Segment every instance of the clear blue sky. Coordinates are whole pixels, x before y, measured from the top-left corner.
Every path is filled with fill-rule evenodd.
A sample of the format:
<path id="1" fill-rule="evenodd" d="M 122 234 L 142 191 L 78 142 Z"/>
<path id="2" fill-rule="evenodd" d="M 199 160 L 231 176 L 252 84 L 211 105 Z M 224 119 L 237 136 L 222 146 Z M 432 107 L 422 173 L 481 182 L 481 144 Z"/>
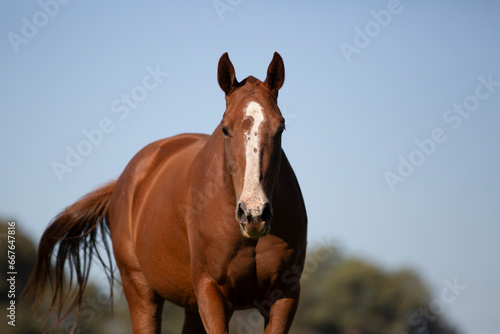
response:
<path id="1" fill-rule="evenodd" d="M 3 1 L 0 5 L 1 127 L 0 217 L 19 221 L 19 228 L 38 240 L 50 220 L 62 209 L 101 184 L 118 177 L 128 161 L 142 147 L 155 140 L 183 132 L 212 132 L 219 122 L 225 107 L 223 94 L 216 81 L 216 64 L 222 53 L 228 51 L 240 80 L 251 74 L 263 80 L 274 50 L 280 52 L 286 63 L 286 80 L 278 101 L 288 122 L 283 144 L 302 186 L 310 219 L 309 238 L 311 246 L 327 240 L 336 242 L 345 254 L 365 257 L 390 270 L 406 265 L 419 271 L 438 299 L 446 287 L 445 280 L 467 286 L 453 302 L 445 303 L 445 316 L 468 333 L 489 334 L 498 328 L 500 285 L 500 176 L 500 130 L 500 3 L 492 1 L 429 1 L 421 0 L 336 2 L 221 0 L 218 13 L 212 1 L 173 0 L 134 2 L 73 1 L 43 9 L 38 2 Z M 71 171 L 63 174 L 60 181 L 54 171 L 54 162 L 67 165 L 68 149 L 87 153 L 80 161 L 73 157 Z M 89 146 L 81 142 L 100 125 L 106 132 Z M 156 81 L 146 76 L 156 71 Z"/>

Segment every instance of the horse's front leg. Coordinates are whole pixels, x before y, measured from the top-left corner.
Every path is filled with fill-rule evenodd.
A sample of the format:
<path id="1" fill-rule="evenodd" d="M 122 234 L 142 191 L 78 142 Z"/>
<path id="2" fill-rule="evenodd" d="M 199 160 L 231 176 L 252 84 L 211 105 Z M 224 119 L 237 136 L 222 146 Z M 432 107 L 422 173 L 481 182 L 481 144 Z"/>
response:
<path id="1" fill-rule="evenodd" d="M 212 334 L 217 334 L 228 333 L 228 323 L 232 313 L 232 309 L 226 301 L 226 299 L 222 293 L 221 288 L 213 279 L 207 277 L 199 279 L 195 286 L 195 291 L 198 303 L 198 307 L 201 318 L 207 333 Z"/>
<path id="2" fill-rule="evenodd" d="M 299 301 L 300 289 L 289 290 L 286 286 L 285 288 L 273 290 L 276 295 L 280 295 L 280 297 L 272 302 L 269 312 L 261 312 L 265 319 L 265 334 L 271 333 L 275 334 L 288 333 L 295 315 Z"/>

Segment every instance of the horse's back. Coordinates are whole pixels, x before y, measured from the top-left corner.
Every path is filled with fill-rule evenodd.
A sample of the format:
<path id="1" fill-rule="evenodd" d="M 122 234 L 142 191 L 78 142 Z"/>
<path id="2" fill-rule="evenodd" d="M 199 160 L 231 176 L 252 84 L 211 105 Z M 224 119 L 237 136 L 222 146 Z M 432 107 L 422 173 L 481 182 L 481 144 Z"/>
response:
<path id="1" fill-rule="evenodd" d="M 154 170 L 159 167 L 161 168 L 173 160 L 179 154 L 183 156 L 183 160 L 187 162 L 190 158 L 192 159 L 203 146 L 206 142 L 209 136 L 204 134 L 181 134 L 179 135 L 163 139 L 156 141 L 146 146 L 138 152 L 130 162 L 124 171 L 121 177 L 132 177 L 136 175 L 140 178 L 146 177 L 145 173 L 154 173 Z"/>
<path id="2" fill-rule="evenodd" d="M 206 142 L 209 136 L 202 134 L 182 134 L 156 141 L 146 146 L 137 153 L 130 161 L 117 181 L 111 200 L 113 206 L 119 202 L 122 204 L 132 204 L 131 199 L 136 207 L 141 201 L 141 196 L 144 190 L 148 190 L 152 184 L 163 181 L 158 176 L 172 176 L 171 179 L 178 179 L 182 173 L 174 173 L 178 170 L 183 170 L 190 164 Z"/>

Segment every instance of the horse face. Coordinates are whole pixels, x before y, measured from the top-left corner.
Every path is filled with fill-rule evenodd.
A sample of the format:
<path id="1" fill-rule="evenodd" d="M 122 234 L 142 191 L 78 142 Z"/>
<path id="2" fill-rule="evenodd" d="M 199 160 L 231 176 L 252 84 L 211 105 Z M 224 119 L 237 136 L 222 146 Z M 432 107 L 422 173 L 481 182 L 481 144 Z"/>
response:
<path id="1" fill-rule="evenodd" d="M 219 127 L 224 137 L 224 151 L 225 167 L 234 188 L 236 202 L 235 215 L 244 236 L 250 238 L 258 238 L 269 234 L 273 215 L 272 202 L 273 191 L 279 172 L 279 166 L 281 154 L 281 135 L 285 127 L 284 120 L 277 105 L 278 90 L 282 86 L 284 79 L 284 66 L 281 58 L 276 52 L 269 67 L 266 81 L 262 82 L 254 77 L 249 77 L 240 83 L 236 80 L 233 67 L 226 53 L 221 58 L 219 62 L 218 73 L 219 84 L 226 94 L 226 111 Z"/>

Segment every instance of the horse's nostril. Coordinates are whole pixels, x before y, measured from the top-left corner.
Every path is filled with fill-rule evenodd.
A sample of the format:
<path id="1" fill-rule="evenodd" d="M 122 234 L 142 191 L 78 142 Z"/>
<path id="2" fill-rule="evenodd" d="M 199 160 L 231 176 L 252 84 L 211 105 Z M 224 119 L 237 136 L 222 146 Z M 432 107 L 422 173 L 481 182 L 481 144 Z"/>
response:
<path id="1" fill-rule="evenodd" d="M 237 220 L 241 223 L 245 222 L 247 220 L 248 212 L 245 202 L 239 202 L 237 206 L 236 215 Z"/>
<path id="2" fill-rule="evenodd" d="M 263 208 L 262 210 L 261 217 L 262 221 L 269 221 L 271 220 L 273 215 L 272 208 L 269 202 L 268 202 L 266 203 L 265 203 Z"/>
<path id="3" fill-rule="evenodd" d="M 257 222 L 257 221 L 268 222 L 272 219 L 273 215 L 271 203 L 267 202 L 262 205 L 262 207 L 258 207 L 254 209 L 249 209 L 244 201 L 238 203 L 236 210 L 236 219 L 242 224 L 252 221 Z"/>

